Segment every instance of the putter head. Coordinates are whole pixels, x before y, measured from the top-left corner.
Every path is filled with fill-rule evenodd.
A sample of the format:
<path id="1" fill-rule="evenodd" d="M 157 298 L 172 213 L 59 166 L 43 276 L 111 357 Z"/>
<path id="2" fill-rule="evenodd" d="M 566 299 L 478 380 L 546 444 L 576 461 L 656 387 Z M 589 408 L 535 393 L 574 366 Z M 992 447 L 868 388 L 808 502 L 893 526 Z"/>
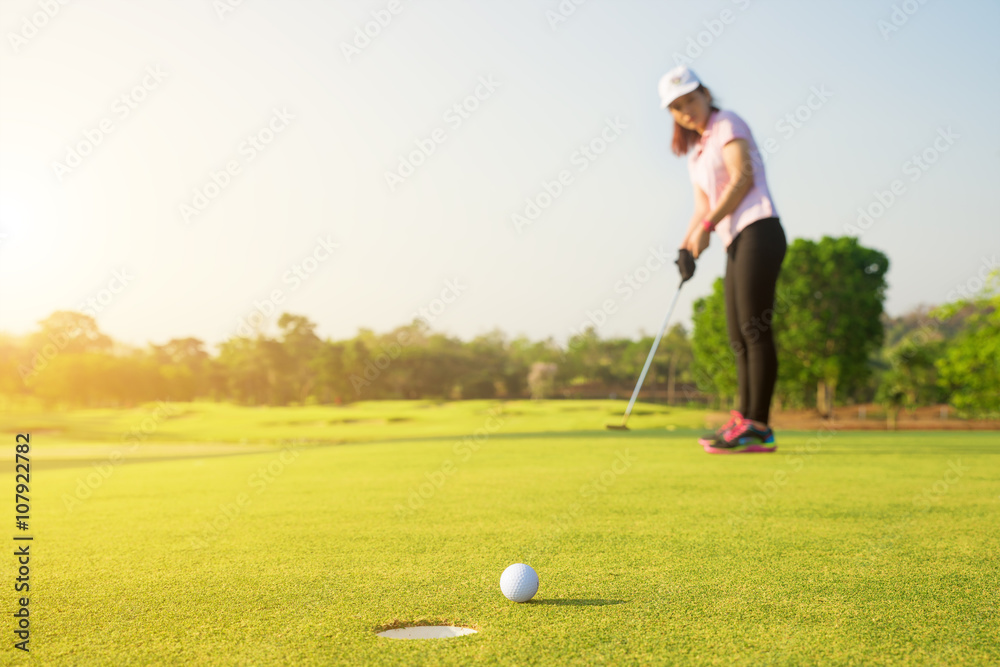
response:
<path id="1" fill-rule="evenodd" d="M 606 424 L 606 428 L 610 430 L 624 430 L 626 431 L 630 429 L 624 424 Z"/>

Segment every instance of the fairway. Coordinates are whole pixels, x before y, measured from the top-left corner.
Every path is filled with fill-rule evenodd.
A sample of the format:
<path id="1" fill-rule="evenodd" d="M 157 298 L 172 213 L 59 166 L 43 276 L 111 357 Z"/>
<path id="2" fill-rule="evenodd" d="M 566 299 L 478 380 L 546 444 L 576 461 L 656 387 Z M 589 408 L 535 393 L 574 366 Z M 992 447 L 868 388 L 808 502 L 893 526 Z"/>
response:
<path id="1" fill-rule="evenodd" d="M 799 664 L 995 664 L 1000 658 L 997 628 L 1000 503 L 1000 454 L 997 433 L 780 432 L 777 454 L 707 456 L 695 442 L 703 413 L 640 404 L 629 433 L 603 430 L 625 402 L 481 402 L 364 404 L 351 408 L 252 409 L 198 404 L 173 406 L 188 417 L 166 421 L 88 494 L 76 492 L 94 466 L 39 468 L 33 479 L 32 657 L 47 664 Z M 259 442 L 249 425 L 257 418 L 284 423 L 268 450 L 142 462 L 141 449 L 206 423 L 214 442 Z M 542 583 L 533 602 L 515 605 L 500 595 L 500 572 L 516 561 L 534 566 Z M 409 641 L 375 637 L 377 630 L 405 624 L 439 622 L 472 627 L 479 633 L 459 638 Z M 370 411 L 368 424 L 318 425 L 350 410 Z M 90 442 L 118 443 L 100 431 L 115 415 L 93 420 Z M 43 461 L 47 435 L 33 435 L 33 457 Z M 52 434 L 64 446 L 73 438 Z"/>

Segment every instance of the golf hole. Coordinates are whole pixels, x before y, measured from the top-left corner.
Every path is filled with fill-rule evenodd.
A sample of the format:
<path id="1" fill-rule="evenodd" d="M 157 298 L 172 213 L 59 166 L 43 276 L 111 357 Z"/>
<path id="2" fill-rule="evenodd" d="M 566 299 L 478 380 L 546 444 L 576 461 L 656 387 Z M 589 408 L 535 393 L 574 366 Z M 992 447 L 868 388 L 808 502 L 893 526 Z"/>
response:
<path id="1" fill-rule="evenodd" d="M 390 629 L 377 633 L 377 636 L 398 639 L 415 639 L 446 638 L 462 636 L 476 633 L 477 631 L 470 628 L 447 625 L 430 626 L 424 625 L 422 626 L 414 626 Z"/>

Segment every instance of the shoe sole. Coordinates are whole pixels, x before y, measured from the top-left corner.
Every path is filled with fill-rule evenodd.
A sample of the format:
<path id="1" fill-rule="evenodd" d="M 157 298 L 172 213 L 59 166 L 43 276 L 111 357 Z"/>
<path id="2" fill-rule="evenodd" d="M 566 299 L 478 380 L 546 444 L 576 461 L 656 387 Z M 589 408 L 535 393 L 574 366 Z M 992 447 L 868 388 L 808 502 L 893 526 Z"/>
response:
<path id="1" fill-rule="evenodd" d="M 768 443 L 766 444 L 752 444 L 736 448 L 719 448 L 708 445 L 704 446 L 705 452 L 713 454 L 731 454 L 754 453 L 771 453 L 777 450 L 777 444 Z"/>
<path id="2" fill-rule="evenodd" d="M 715 442 L 715 438 L 708 438 L 702 437 L 698 439 L 698 444 L 704 447 L 711 446 Z"/>

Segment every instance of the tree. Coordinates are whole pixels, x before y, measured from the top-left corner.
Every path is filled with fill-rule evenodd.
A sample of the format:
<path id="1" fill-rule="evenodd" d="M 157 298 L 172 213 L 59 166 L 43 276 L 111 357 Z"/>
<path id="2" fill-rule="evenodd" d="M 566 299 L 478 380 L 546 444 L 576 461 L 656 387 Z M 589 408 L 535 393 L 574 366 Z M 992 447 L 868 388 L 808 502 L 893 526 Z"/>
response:
<path id="1" fill-rule="evenodd" d="M 655 382 L 666 381 L 667 404 L 676 404 L 676 383 L 688 377 L 693 357 L 691 342 L 683 325 L 678 323 L 674 325 L 666 332 L 661 340 L 651 368 L 654 374 L 653 378 Z M 652 336 L 647 342 L 652 346 Z"/>
<path id="2" fill-rule="evenodd" d="M 0 396 L 12 395 L 24 392 L 24 385 L 18 374 L 19 360 L 22 356 L 22 341 L 10 335 L 0 333 Z"/>
<path id="3" fill-rule="evenodd" d="M 717 278 L 713 285 L 713 292 L 708 296 L 697 299 L 693 305 L 693 329 L 691 345 L 693 356 L 692 374 L 699 390 L 705 393 L 717 395 L 724 402 L 736 396 L 738 387 L 735 358 L 729 342 L 727 330 L 723 278 Z"/>
<path id="4" fill-rule="evenodd" d="M 503 332 L 497 328 L 487 334 L 478 336 L 465 346 L 466 354 L 465 364 L 467 371 L 463 373 L 462 388 L 462 398 L 485 398 L 506 397 L 508 393 L 506 378 L 509 372 L 509 345 Z"/>
<path id="5" fill-rule="evenodd" d="M 627 345 L 631 341 L 619 340 L 601 340 L 594 327 L 590 326 L 569 339 L 563 363 L 559 365 L 559 380 L 566 383 L 597 381 L 605 385 L 615 385 L 630 374 L 632 364 L 629 363 Z"/>
<path id="6" fill-rule="evenodd" d="M 558 369 L 556 364 L 549 362 L 535 362 L 532 366 L 528 378 L 528 382 L 531 392 L 531 397 L 536 400 L 548 398 L 553 395 L 555 377 Z"/>
<path id="7" fill-rule="evenodd" d="M 825 417 L 831 414 L 838 386 L 848 391 L 865 382 L 870 372 L 869 357 L 882 343 L 884 333 L 882 317 L 889 260 L 882 252 L 861 246 L 855 237 L 824 237 L 818 243 L 800 238 L 789 246 L 779 279 L 776 311 L 782 319 L 776 330 L 781 370 L 780 375 L 785 393 L 802 394 L 809 385 L 815 386 L 817 408 Z"/>
<path id="8" fill-rule="evenodd" d="M 259 334 L 256 338 L 234 337 L 220 344 L 219 362 L 224 368 L 227 381 L 227 394 L 238 402 L 250 405 L 270 404 L 281 405 L 286 402 L 277 384 L 280 361 L 275 358 L 282 352 L 280 344 Z"/>
<path id="9" fill-rule="evenodd" d="M 883 374 L 876 395 L 876 401 L 886 409 L 887 417 L 887 428 L 895 429 L 899 411 L 904 408 L 911 409 L 918 405 L 933 402 L 936 392 L 935 379 L 935 359 L 940 355 L 938 342 L 925 343 L 910 337 L 903 340 L 886 353 L 890 368 Z"/>
<path id="10" fill-rule="evenodd" d="M 964 327 L 949 344 L 936 366 L 940 374 L 940 384 L 949 395 L 950 402 L 960 413 L 968 416 L 981 415 L 995 416 L 1000 410 L 1000 270 L 995 270 L 989 277 L 985 286 L 978 295 L 946 305 L 934 312 L 936 317 L 946 320 L 963 311 L 967 313 Z"/>
<path id="11" fill-rule="evenodd" d="M 283 312 L 278 321 L 278 326 L 281 331 L 283 353 L 281 358 L 287 365 L 280 370 L 280 381 L 286 385 L 287 393 L 302 403 L 314 392 L 321 369 L 320 351 L 322 342 L 315 332 L 316 325 L 305 317 Z"/>
<path id="12" fill-rule="evenodd" d="M 510 342 L 510 362 L 509 371 L 505 380 L 508 390 L 508 394 L 513 397 L 530 395 L 530 387 L 527 380 L 534 362 L 547 362 L 555 364 L 557 368 L 561 367 L 565 359 L 565 353 L 555 342 L 551 337 L 543 341 L 531 341 L 523 336 L 519 336 Z M 560 371 L 558 371 L 554 382 L 559 382 Z"/>
<path id="13" fill-rule="evenodd" d="M 345 372 L 346 366 L 345 359 L 346 347 L 345 343 L 327 340 L 322 342 L 316 361 L 316 380 L 317 386 L 314 394 L 319 402 L 323 404 L 335 403 L 339 404 L 353 393 L 349 380 L 349 375 Z"/>
<path id="14" fill-rule="evenodd" d="M 196 338 L 190 337 L 179 339 L 172 339 L 163 345 L 150 344 L 151 356 L 160 367 L 166 386 L 166 396 L 173 400 L 188 401 L 210 392 L 209 379 L 210 355 L 204 350 L 204 343 Z"/>
<path id="15" fill-rule="evenodd" d="M 100 332 L 95 319 L 88 315 L 73 311 L 56 311 L 47 318 L 39 322 L 40 330 L 32 335 L 29 345 L 37 350 L 50 343 L 55 345 L 61 352 L 72 353 L 105 352 L 111 347 L 113 341 L 107 336 Z"/>
<path id="16" fill-rule="evenodd" d="M 18 374 L 26 386 L 48 367 L 53 359 L 62 354 L 82 354 L 107 351 L 112 345 L 112 339 L 100 332 L 93 317 L 73 311 L 56 311 L 46 319 L 39 321 L 40 329 L 27 337 L 27 347 L 18 364 Z"/>

